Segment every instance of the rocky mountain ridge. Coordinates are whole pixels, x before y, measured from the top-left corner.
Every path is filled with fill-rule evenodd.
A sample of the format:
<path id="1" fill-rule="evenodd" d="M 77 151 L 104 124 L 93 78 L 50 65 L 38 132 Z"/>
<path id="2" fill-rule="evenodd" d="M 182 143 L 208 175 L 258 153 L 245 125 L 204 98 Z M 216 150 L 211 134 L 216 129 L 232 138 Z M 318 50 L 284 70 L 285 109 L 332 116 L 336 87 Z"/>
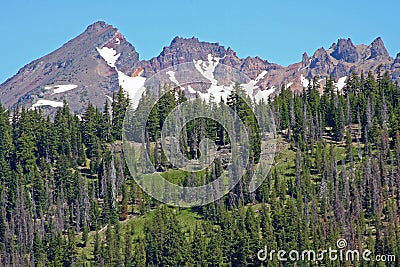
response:
<path id="1" fill-rule="evenodd" d="M 378 66 L 384 71 L 388 71 L 393 80 L 400 80 L 400 53 L 393 59 L 388 53 L 381 38 L 377 38 L 369 45 L 354 45 L 350 39 L 340 39 L 327 49 L 321 47 L 311 56 L 304 53 L 301 61 L 285 67 L 267 61 L 258 57 L 239 58 L 232 48 L 226 48 L 217 43 L 203 42 L 194 37 L 190 38 L 175 37 L 169 46 L 164 47 L 162 51 L 158 56 L 148 60 L 139 60 L 139 55 L 132 44 L 127 41 L 117 28 L 100 21 L 88 26 L 85 31 L 53 52 L 28 64 L 19 70 L 18 73 L 0 85 L 0 100 L 6 107 L 11 108 L 21 105 L 32 107 L 40 106 L 50 111 L 56 106 L 60 106 L 65 99 L 73 111 L 80 113 L 84 110 L 89 101 L 101 108 L 106 99 L 110 99 L 112 95 L 120 86 L 127 87 L 141 82 L 164 69 L 186 62 L 204 62 L 209 65 L 216 64 L 223 64 L 238 70 L 248 76 L 253 82 L 255 93 L 261 91 L 265 97 L 278 92 L 281 86 L 289 87 L 293 90 L 301 90 L 309 84 L 311 77 L 318 76 L 323 83 L 323 77 L 331 76 L 334 78 L 339 89 L 344 86 L 346 78 L 353 72 L 360 73 L 376 72 Z M 137 76 L 145 77 L 141 80 L 132 80 Z"/>

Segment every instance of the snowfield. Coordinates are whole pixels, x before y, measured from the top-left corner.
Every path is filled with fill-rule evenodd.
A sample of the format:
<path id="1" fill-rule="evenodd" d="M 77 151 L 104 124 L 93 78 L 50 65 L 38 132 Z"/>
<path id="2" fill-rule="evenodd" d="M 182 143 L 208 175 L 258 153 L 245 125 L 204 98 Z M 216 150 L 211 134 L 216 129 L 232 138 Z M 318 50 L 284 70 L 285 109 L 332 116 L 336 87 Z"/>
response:
<path id="1" fill-rule="evenodd" d="M 254 95 L 254 99 L 258 104 L 262 98 L 264 102 L 267 102 L 270 95 L 276 90 L 274 86 L 270 88 L 265 90 L 259 90 L 255 96 Z"/>
<path id="2" fill-rule="evenodd" d="M 37 107 L 44 106 L 59 107 L 63 107 L 63 102 L 61 102 L 49 100 L 40 99 L 39 101 L 32 105 L 31 109 L 35 109 Z"/>
<path id="3" fill-rule="evenodd" d="M 342 91 L 344 87 L 346 84 L 345 82 L 347 78 L 347 76 L 346 76 L 339 78 L 337 83 L 334 84 L 337 88 L 338 91 Z"/>
<path id="4" fill-rule="evenodd" d="M 217 57 L 214 57 L 210 54 L 208 54 L 208 61 L 206 62 L 202 60 L 196 60 L 198 61 L 193 60 L 193 64 L 194 63 L 197 70 L 214 85 L 217 85 L 217 81 L 214 77 L 214 72 L 217 65 L 218 65 L 221 58 Z"/>
<path id="5" fill-rule="evenodd" d="M 221 97 L 224 101 L 227 101 L 227 98 L 231 91 L 233 87 L 231 86 L 225 87 L 227 86 L 220 86 L 214 85 L 212 84 L 205 94 L 201 93 L 199 93 L 200 97 L 204 99 L 208 102 L 210 102 L 211 98 L 211 94 L 214 100 L 213 101 L 213 102 L 218 103 L 221 101 Z"/>
<path id="6" fill-rule="evenodd" d="M 117 55 L 117 52 L 112 48 L 104 47 L 100 49 L 96 47 L 96 49 L 100 55 L 106 62 L 109 66 L 115 68 L 115 64 L 120 55 L 119 52 Z"/>
<path id="7" fill-rule="evenodd" d="M 175 72 L 171 70 L 172 71 L 167 71 L 166 73 L 169 77 L 170 81 L 174 83 L 175 85 L 180 86 L 180 84 L 175 77 Z"/>
<path id="8" fill-rule="evenodd" d="M 256 89 L 259 87 L 255 85 L 260 81 L 260 80 L 264 78 L 264 77 L 267 73 L 268 72 L 264 70 L 257 76 L 255 80 L 251 80 L 246 84 L 241 84 L 241 85 L 245 90 L 248 95 L 252 98 L 253 98 L 253 93 L 255 88 Z"/>
<path id="9" fill-rule="evenodd" d="M 189 93 L 194 94 L 196 94 L 196 90 L 195 90 L 189 85 L 188 84 L 188 89 Z"/>
<path id="10" fill-rule="evenodd" d="M 198 60 L 193 60 L 194 67 L 201 75 L 212 83 L 205 93 L 195 91 L 189 84 L 186 88 L 181 86 L 180 82 L 176 79 L 175 72 L 171 70 L 165 72 L 171 82 L 185 90 L 191 94 L 197 94 L 203 99 L 208 102 L 211 101 L 218 103 L 222 98 L 225 102 L 228 96 L 232 90 L 234 85 L 233 83 L 229 86 L 218 85 L 218 82 L 214 75 L 215 70 L 218 65 L 221 58 L 212 56 L 211 54 L 208 54 L 208 61 Z M 112 67 L 117 71 L 119 84 L 131 100 L 133 107 L 137 107 L 141 96 L 145 91 L 144 85 L 147 78 L 139 76 L 133 77 L 127 75 L 121 71 L 118 70 L 115 64 L 120 55 L 112 48 L 103 47 L 102 49 L 96 48 L 102 58 L 106 61 L 108 65 Z M 259 89 L 258 82 L 263 79 L 267 72 L 268 71 L 262 71 L 255 80 L 251 80 L 247 83 L 242 85 L 249 96 L 256 101 L 263 99 L 265 102 L 276 89 L 274 87 L 262 91 L 260 89 L 256 95 L 254 95 L 254 90 Z"/>
<path id="11" fill-rule="evenodd" d="M 300 80 L 303 87 L 308 87 L 310 81 L 302 75 L 301 74 Z"/>
<path id="12" fill-rule="evenodd" d="M 138 76 L 134 77 L 131 77 L 120 71 L 116 71 L 118 72 L 118 76 L 119 84 L 124 90 L 127 94 L 130 99 L 131 99 L 133 107 L 135 107 L 138 105 L 140 98 L 142 94 L 145 90 L 144 84 L 147 78 Z M 135 95 L 137 99 L 135 99 Z"/>
<path id="13" fill-rule="evenodd" d="M 255 81 L 258 82 L 262 79 L 264 78 L 264 76 L 269 72 L 265 70 L 261 72 L 257 77 Z"/>
<path id="14" fill-rule="evenodd" d="M 135 108 L 140 100 L 138 99 L 134 99 L 135 95 L 140 96 L 145 90 L 144 85 L 146 78 L 138 76 L 134 77 L 131 77 L 122 72 L 118 70 L 115 64 L 118 59 L 120 54 L 116 52 L 113 48 L 104 47 L 100 49 L 96 48 L 101 57 L 105 60 L 108 65 L 116 70 L 118 74 L 118 80 L 120 85 L 131 100 Z M 111 101 L 110 97 L 106 97 Z M 137 95 L 138 91 L 140 93 Z"/>

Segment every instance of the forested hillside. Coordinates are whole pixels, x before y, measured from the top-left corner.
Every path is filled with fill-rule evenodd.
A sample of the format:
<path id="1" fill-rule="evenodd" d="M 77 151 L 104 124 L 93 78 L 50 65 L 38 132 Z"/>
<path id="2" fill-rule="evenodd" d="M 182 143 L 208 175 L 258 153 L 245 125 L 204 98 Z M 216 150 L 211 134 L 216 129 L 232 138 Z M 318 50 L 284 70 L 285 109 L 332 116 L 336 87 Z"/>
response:
<path id="1" fill-rule="evenodd" d="M 121 142 L 124 117 L 129 103 L 121 88 L 115 95 L 111 104 L 107 102 L 101 112 L 90 103 L 81 117 L 72 114 L 66 102 L 53 118 L 43 116 L 41 111 L 21 108 L 9 112 L 0 107 L 0 256 L 0 266 L 399 266 L 399 261 L 389 262 L 301 261 L 297 262 L 259 261 L 256 253 L 266 245 L 271 250 L 313 249 L 318 250 L 335 247 L 338 239 L 345 238 L 349 249 L 369 248 L 375 255 L 394 255 L 400 260 L 400 87 L 390 81 L 389 73 L 381 73 L 379 67 L 377 72 L 366 76 L 350 75 L 342 92 L 337 90 L 332 79 L 327 78 L 322 89 L 317 76 L 300 95 L 283 86 L 279 94 L 269 103 L 273 110 L 278 140 L 276 156 L 269 175 L 255 193 L 247 191 L 248 178 L 260 160 L 261 144 L 257 120 L 252 112 L 263 112 L 263 102 L 246 105 L 244 90 L 237 84 L 226 102 L 209 104 L 198 98 L 193 103 L 196 107 L 226 105 L 235 110 L 250 132 L 249 143 L 251 157 L 244 178 L 224 197 L 210 204 L 193 208 L 174 208 L 159 202 L 141 190 L 125 163 Z M 157 171 L 170 181 L 187 186 L 201 185 L 217 178 L 228 167 L 223 155 L 229 154 L 230 144 L 225 131 L 219 124 L 207 119 L 197 119 L 187 124 L 182 132 L 181 149 L 190 160 L 200 157 L 199 142 L 205 137 L 212 139 L 223 153 L 205 171 L 190 173 L 180 170 L 169 163 L 161 150 L 160 132 L 167 114 L 186 99 L 184 94 L 175 88 L 169 91 L 152 110 L 146 128 L 149 154 Z M 134 113 L 132 124 L 134 133 L 135 117 L 139 117 L 152 93 L 146 92 Z M 143 168 L 138 161 L 137 168 Z"/>

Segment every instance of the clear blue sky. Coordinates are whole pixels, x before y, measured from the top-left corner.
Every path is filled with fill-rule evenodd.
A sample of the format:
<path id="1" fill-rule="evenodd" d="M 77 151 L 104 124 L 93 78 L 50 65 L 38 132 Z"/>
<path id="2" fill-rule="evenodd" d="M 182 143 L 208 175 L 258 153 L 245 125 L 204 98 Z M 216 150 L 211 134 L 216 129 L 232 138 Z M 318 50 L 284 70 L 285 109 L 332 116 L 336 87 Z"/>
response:
<path id="1" fill-rule="evenodd" d="M 0 84 L 13 75 L 24 65 L 52 51 L 79 34 L 90 24 L 99 20 L 103 20 L 119 29 L 138 51 L 141 59 L 148 59 L 159 54 L 163 47 L 169 44 L 174 36 L 190 37 L 195 36 L 204 41 L 217 42 L 227 47 L 231 47 L 242 57 L 257 55 L 269 61 L 285 65 L 300 61 L 304 51 L 311 55 L 320 46 L 327 48 L 339 38 L 351 38 L 354 43 L 369 43 L 378 36 L 381 36 L 391 56 L 395 56 L 400 50 L 400 24 L 397 18 L 400 6 L 400 1 L 360 1 L 348 0 L 326 1 L 320 0 L 312 1 L 290 0 L 270 1 L 235 1 L 202 0 L 196 1 L 147 1 L 102 1 L 78 1 L 74 0 L 64 1 L 18 0 L 14 1 L 3 1 L 0 5 Z"/>

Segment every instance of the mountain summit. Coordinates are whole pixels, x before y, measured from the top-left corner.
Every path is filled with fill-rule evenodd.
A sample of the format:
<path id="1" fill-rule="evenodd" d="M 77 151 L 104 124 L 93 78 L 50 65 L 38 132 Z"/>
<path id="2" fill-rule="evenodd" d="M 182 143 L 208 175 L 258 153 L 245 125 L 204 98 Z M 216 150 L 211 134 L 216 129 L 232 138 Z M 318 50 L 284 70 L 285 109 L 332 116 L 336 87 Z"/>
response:
<path id="1" fill-rule="evenodd" d="M 357 52 L 357 49 L 353 44 L 350 38 L 348 39 L 339 39 L 337 44 L 332 45 L 333 51 L 331 54 L 331 56 L 338 60 L 342 60 L 349 63 L 354 63 L 358 61 L 359 56 Z"/>
<path id="2" fill-rule="evenodd" d="M 2 103 L 9 108 L 18 104 L 30 106 L 34 105 L 57 106 L 65 99 L 70 105 L 73 111 L 81 112 L 89 100 L 96 105 L 103 106 L 106 96 L 118 89 L 118 81 L 116 73 L 102 58 L 96 48 L 107 47 L 115 49 L 120 55 L 116 65 L 123 71 L 130 71 L 130 66 L 139 62 L 139 56 L 135 49 L 116 28 L 103 22 L 97 22 L 87 27 L 82 34 L 71 40 L 55 51 L 28 64 L 19 70 L 17 74 L 3 83 L 0 87 Z"/>
<path id="3" fill-rule="evenodd" d="M 168 46 L 164 47 L 160 55 L 148 60 L 139 61 L 139 55 L 134 48 L 116 28 L 102 21 L 99 21 L 87 27 L 85 31 L 56 50 L 45 56 L 33 61 L 22 68 L 12 77 L 0 85 L 1 95 L 0 99 L 5 106 L 11 108 L 21 104 L 30 107 L 43 106 L 43 109 L 52 112 L 53 108 L 63 104 L 63 100 L 67 101 L 72 111 L 81 113 L 89 101 L 98 107 L 102 107 L 106 99 L 110 99 L 113 93 L 121 86 L 129 93 L 134 93 L 138 86 L 143 84 L 145 79 L 166 68 L 187 62 L 195 62 L 208 65 L 223 64 L 243 72 L 252 80 L 252 91 L 255 95 L 258 91 L 265 96 L 278 93 L 281 86 L 289 87 L 293 90 L 301 90 L 309 84 L 311 77 L 318 76 L 320 79 L 332 75 L 340 89 L 344 86 L 346 78 L 353 72 L 360 73 L 374 72 L 379 65 L 385 71 L 389 71 L 393 80 L 400 80 L 400 55 L 394 59 L 390 57 L 381 38 L 377 38 L 369 45 L 354 45 L 351 39 L 340 39 L 328 49 L 321 47 L 311 56 L 304 53 L 300 62 L 284 67 L 267 61 L 258 57 L 239 58 L 231 47 L 226 48 L 218 43 L 203 42 L 194 37 L 190 38 L 175 37 Z"/>

